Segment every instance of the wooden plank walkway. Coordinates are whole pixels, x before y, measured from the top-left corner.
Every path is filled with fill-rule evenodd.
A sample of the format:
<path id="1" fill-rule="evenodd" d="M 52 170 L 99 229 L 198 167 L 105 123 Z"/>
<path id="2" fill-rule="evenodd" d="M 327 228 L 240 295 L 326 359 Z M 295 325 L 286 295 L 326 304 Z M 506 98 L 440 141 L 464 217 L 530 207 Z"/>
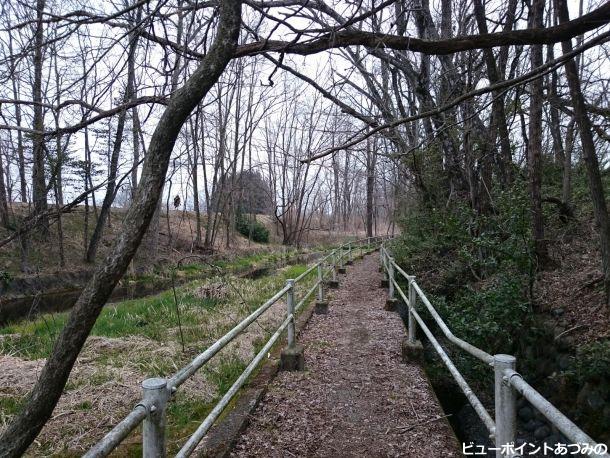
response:
<path id="1" fill-rule="evenodd" d="M 446 419 L 426 422 L 444 415 L 422 369 L 416 364 L 406 364 L 401 361 L 400 348 L 406 330 L 398 314 L 383 310 L 388 290 L 379 289 L 381 275 L 378 271 L 378 254 L 374 253 L 349 267 L 347 275 L 341 276 L 341 287 L 333 292 L 328 315 L 314 315 L 299 337 L 299 343 L 305 346 L 306 371 L 300 372 L 282 372 L 275 378 L 261 402 L 252 415 L 249 426 L 240 438 L 231 456 L 240 457 L 446 457 L 460 456 L 458 443 Z"/>

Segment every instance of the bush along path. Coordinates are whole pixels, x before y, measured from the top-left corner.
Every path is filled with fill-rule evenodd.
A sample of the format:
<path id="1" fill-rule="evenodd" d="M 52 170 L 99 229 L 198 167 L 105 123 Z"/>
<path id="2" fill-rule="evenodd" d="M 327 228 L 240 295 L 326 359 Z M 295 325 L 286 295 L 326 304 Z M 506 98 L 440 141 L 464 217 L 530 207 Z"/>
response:
<path id="1" fill-rule="evenodd" d="M 401 343 L 405 335 L 405 328 L 398 314 L 384 309 L 387 292 L 380 288 L 381 275 L 378 271 L 379 259 L 376 253 L 354 264 L 341 279 L 340 286 L 332 295 L 327 314 L 313 315 L 298 340 L 305 350 L 305 370 L 298 372 L 280 372 L 252 415 L 250 423 L 232 451 L 233 457 L 292 456 L 311 457 L 350 456 L 399 456 L 404 457 L 441 456 L 446 457 L 459 456 L 459 445 L 421 367 L 413 362 L 402 362 Z"/>

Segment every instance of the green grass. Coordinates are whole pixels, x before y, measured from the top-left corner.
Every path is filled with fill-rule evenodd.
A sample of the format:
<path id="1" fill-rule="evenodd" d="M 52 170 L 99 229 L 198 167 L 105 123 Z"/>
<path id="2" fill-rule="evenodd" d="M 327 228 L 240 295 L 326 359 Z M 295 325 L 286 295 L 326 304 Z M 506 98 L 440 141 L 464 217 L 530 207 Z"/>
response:
<path id="1" fill-rule="evenodd" d="M 86 385 L 97 386 L 114 379 L 123 367 L 136 372 L 142 378 L 172 375 L 246 316 L 260 306 L 286 284 L 286 279 L 295 278 L 308 268 L 304 265 L 292 265 L 273 271 L 268 275 L 254 279 L 225 275 L 195 280 L 176 288 L 185 351 L 183 353 L 173 290 L 169 290 L 150 297 L 119 302 L 105 307 L 96 321 L 91 335 L 116 339 L 137 338 L 145 339 L 134 341 L 134 348 L 127 348 L 123 345 L 105 347 L 98 352 L 88 353 L 87 358 L 93 358 L 96 369 L 85 378 L 70 379 L 66 387 L 67 391 L 77 390 Z M 227 391 L 247 366 L 250 360 L 227 349 L 216 356 L 214 363 L 203 369 L 200 374 L 216 389 L 213 399 L 204 398 L 201 394 L 187 389 L 180 390 L 168 406 L 168 449 L 175 452 L 208 414 L 217 402 Z M 31 321 L 23 321 L 0 328 L 0 353 L 31 359 L 45 358 L 50 353 L 55 339 L 69 316 L 67 312 L 43 315 Z M 252 341 L 252 353 L 260 351 L 276 328 L 268 323 Z M 14 415 L 19 409 L 19 398 L 0 398 L 0 413 L 5 416 Z M 316 280 L 315 271 L 296 286 L 297 302 Z M 198 291 L 202 286 L 224 286 L 223 293 L 217 297 L 203 298 Z M 120 449 L 127 456 L 137 456 L 142 446 L 131 442 Z M 250 265 L 256 259 L 269 259 L 268 256 L 254 255 L 231 264 L 231 271 L 238 265 Z M 91 402 L 84 399 L 74 408 L 85 411 L 93 408 Z M 60 444 L 50 444 L 49 454 L 62 453 Z"/>
<path id="2" fill-rule="evenodd" d="M 0 396 L 0 411 L 4 415 L 14 415 L 19 412 L 23 402 L 23 398 L 19 397 L 4 396 Z"/>
<path id="3" fill-rule="evenodd" d="M 196 327 L 207 323 L 226 306 L 240 304 L 244 315 L 256 309 L 286 283 L 286 279 L 296 277 L 307 269 L 305 265 L 293 265 L 266 276 L 254 280 L 231 277 L 217 277 L 192 282 L 177 289 L 178 304 L 185 345 L 208 340 L 199 332 Z M 91 335 L 113 338 L 122 338 L 132 336 L 139 336 L 158 342 L 166 342 L 180 340 L 179 333 L 175 332 L 179 323 L 173 291 L 169 290 L 151 297 L 129 300 L 110 305 L 103 309 L 92 330 Z M 68 312 L 43 315 L 31 321 L 23 321 L 0 328 L 0 335 L 5 335 L 0 341 L 0 352 L 30 359 L 43 358 L 50 355 L 55 339 L 68 319 Z M 227 298 L 200 298 L 196 293 L 198 287 L 212 283 L 221 283 L 230 285 Z M 227 331 L 224 327 L 218 329 L 218 336 Z M 298 290 L 302 295 L 304 290 Z"/>

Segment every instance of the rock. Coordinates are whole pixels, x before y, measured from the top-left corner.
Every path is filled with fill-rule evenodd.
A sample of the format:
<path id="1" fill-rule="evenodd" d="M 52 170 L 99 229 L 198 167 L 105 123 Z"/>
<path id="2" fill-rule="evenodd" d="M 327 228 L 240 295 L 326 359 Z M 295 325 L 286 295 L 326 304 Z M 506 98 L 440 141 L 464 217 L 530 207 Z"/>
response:
<path id="1" fill-rule="evenodd" d="M 606 404 L 604 386 L 591 383 L 587 381 L 577 395 L 577 404 L 586 411 L 601 411 Z"/>
<path id="2" fill-rule="evenodd" d="M 517 437 L 515 440 L 515 447 L 517 448 L 522 446 L 523 445 L 527 445 L 529 441 L 526 439 L 522 437 Z"/>
<path id="3" fill-rule="evenodd" d="M 554 447 L 556 444 L 561 443 L 565 444 L 568 442 L 562 441 L 562 440 L 560 436 L 555 434 L 550 434 L 544 441 L 545 444 L 550 447 Z"/>
<path id="4" fill-rule="evenodd" d="M 554 317 L 558 317 L 563 315 L 565 311 L 564 310 L 563 308 L 556 308 L 551 311 L 551 313 Z"/>
<path id="5" fill-rule="evenodd" d="M 534 418 L 534 412 L 532 408 L 528 406 L 524 406 L 526 407 L 519 408 L 518 415 L 520 419 L 526 422 Z"/>
<path id="6" fill-rule="evenodd" d="M 539 427 L 534 431 L 534 437 L 539 440 L 545 439 L 547 437 L 551 435 L 551 430 L 548 426 L 544 425 Z"/>
<path id="7" fill-rule="evenodd" d="M 535 431 L 535 430 L 543 424 L 539 421 L 534 419 L 531 419 L 525 423 L 523 427 L 526 431 L 531 432 Z"/>
<path id="8" fill-rule="evenodd" d="M 557 364 L 560 370 L 564 371 L 568 369 L 571 365 L 572 359 L 569 355 L 565 354 L 559 354 L 557 358 Z"/>
<path id="9" fill-rule="evenodd" d="M 601 394 L 600 390 L 596 389 L 590 392 L 586 398 L 586 403 L 589 408 L 593 410 L 599 410 L 603 409 L 605 405 L 605 401 Z"/>
<path id="10" fill-rule="evenodd" d="M 573 344 L 569 336 L 563 336 L 555 341 L 555 345 L 559 351 L 569 352 L 572 348 Z"/>

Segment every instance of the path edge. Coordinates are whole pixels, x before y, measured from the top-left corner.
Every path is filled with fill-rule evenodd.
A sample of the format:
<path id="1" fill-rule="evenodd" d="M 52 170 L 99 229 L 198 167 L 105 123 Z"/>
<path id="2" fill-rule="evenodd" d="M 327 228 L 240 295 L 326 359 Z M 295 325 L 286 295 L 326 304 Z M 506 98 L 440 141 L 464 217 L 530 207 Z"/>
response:
<path id="1" fill-rule="evenodd" d="M 281 349 L 285 346 L 281 341 L 272 348 L 269 356 L 262 365 L 256 374 L 239 393 L 237 397 L 227 409 L 231 411 L 225 411 L 221 417 L 211 429 L 202 444 L 197 448 L 197 456 L 204 457 L 224 458 L 228 456 L 236 444 L 241 434 L 249 424 L 250 416 L 259 404 L 271 383 L 279 371 Z M 297 318 L 295 325 L 297 336 L 304 330 L 315 310 L 315 301 L 311 300 Z"/>

